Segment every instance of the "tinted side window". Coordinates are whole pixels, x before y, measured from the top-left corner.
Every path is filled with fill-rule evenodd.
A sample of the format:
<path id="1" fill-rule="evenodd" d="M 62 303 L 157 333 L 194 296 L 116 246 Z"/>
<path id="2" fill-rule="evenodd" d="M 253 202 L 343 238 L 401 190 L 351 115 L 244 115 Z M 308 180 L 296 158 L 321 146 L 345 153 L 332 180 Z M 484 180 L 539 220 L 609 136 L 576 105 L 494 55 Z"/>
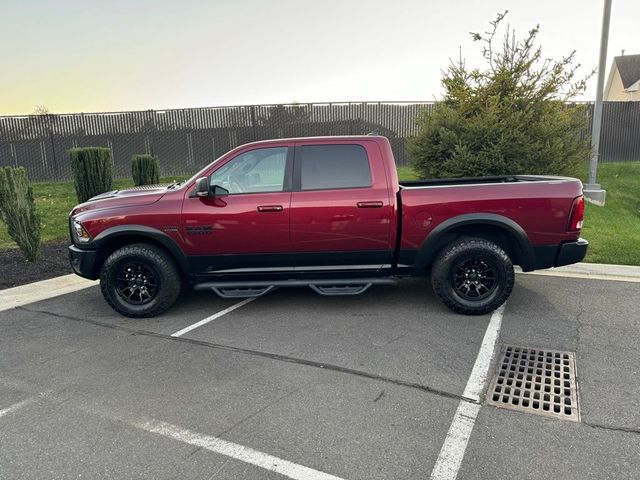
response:
<path id="1" fill-rule="evenodd" d="M 210 178 L 211 185 L 219 185 L 228 190 L 231 194 L 250 193 L 281 192 L 283 190 L 287 152 L 288 147 L 272 147 L 253 150 L 240 155 L 215 171 Z"/>
<path id="2" fill-rule="evenodd" d="M 370 166 L 365 148 L 358 145 L 320 145 L 316 146 L 302 146 L 297 151 L 299 163 L 302 190 L 312 190 L 342 188 L 368 187 L 372 185 Z"/>

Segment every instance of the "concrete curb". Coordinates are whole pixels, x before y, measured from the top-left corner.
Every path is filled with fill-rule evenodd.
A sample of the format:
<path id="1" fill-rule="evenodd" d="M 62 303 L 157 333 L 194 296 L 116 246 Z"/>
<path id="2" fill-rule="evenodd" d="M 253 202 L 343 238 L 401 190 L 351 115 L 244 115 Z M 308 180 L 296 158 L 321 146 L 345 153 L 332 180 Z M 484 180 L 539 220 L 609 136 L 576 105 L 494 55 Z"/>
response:
<path id="1" fill-rule="evenodd" d="M 525 275 L 534 275 L 551 276 L 575 278 L 582 278 L 600 280 L 606 280 L 630 282 L 640 282 L 640 267 L 623 265 L 607 264 L 578 263 L 576 264 L 550 269 L 524 273 L 518 270 L 521 273 Z"/>
<path id="2" fill-rule="evenodd" d="M 98 284 L 98 281 L 91 281 L 78 276 L 74 274 L 70 274 L 33 283 L 2 290 L 0 290 L 0 311 L 2 311 L 69 293 L 84 289 Z"/>

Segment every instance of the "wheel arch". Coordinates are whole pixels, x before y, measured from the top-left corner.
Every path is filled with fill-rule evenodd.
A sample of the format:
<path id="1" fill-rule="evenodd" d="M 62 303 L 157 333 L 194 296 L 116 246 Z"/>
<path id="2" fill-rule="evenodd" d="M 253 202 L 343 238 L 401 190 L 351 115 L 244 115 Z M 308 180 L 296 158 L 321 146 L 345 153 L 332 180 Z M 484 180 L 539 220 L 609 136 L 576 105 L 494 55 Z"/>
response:
<path id="1" fill-rule="evenodd" d="M 484 213 L 474 213 L 461 215 L 448 219 L 437 226 L 424 240 L 419 250 L 414 264 L 415 268 L 428 269 L 441 249 L 452 241 L 462 236 L 476 236 L 493 242 L 501 246 L 507 253 L 515 264 L 520 265 L 524 271 L 531 271 L 534 266 L 534 252 L 528 236 L 522 227 L 511 219 L 498 214 Z"/>
<path id="2" fill-rule="evenodd" d="M 160 248 L 166 252 L 175 262 L 178 267 L 180 272 L 184 277 L 188 278 L 190 274 L 186 257 L 177 243 L 168 235 L 160 230 L 150 227 L 142 225 L 122 225 L 109 228 L 97 235 L 93 242 L 92 247 L 96 249 L 98 254 L 94 267 L 94 274 L 98 274 L 106 259 L 115 251 L 127 245 L 138 243 L 148 243 Z"/>

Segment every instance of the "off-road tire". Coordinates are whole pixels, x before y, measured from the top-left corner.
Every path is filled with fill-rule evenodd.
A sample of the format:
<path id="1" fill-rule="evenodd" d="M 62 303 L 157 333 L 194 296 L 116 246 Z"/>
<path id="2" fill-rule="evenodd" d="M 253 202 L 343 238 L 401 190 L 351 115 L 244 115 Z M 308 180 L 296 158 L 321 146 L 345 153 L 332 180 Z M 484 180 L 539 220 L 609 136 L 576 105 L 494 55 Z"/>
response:
<path id="1" fill-rule="evenodd" d="M 164 312 L 174 304 L 180 294 L 182 286 L 182 280 L 175 262 L 164 250 L 151 244 L 137 243 L 124 246 L 111 254 L 106 260 L 101 268 L 100 285 L 103 296 L 108 304 L 117 312 L 125 316 L 133 318 L 143 318 L 156 316 Z M 129 262 L 138 262 L 149 267 L 157 279 L 157 289 L 155 295 L 148 303 L 136 305 L 129 303 L 118 293 L 117 284 L 119 270 Z"/>
<path id="2" fill-rule="evenodd" d="M 455 312 L 467 315 L 482 315 L 493 311 L 502 305 L 510 295 L 513 288 L 515 276 L 512 262 L 507 253 L 498 245 L 485 239 L 474 237 L 462 237 L 440 251 L 431 268 L 431 282 L 434 291 L 443 303 Z M 495 289 L 484 298 L 475 300 L 464 298 L 463 294 L 458 292 L 455 278 L 461 264 L 467 260 L 484 262 L 494 270 L 496 280 Z"/>

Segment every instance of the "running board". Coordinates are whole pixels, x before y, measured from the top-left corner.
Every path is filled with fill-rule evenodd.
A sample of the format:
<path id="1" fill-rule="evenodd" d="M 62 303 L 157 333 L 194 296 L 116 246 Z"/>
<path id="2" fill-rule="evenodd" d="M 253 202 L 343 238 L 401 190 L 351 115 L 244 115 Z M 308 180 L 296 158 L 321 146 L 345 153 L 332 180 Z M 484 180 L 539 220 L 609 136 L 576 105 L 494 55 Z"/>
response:
<path id="1" fill-rule="evenodd" d="M 365 278 L 331 279 L 287 280 L 210 282 L 195 284 L 194 289 L 199 291 L 206 290 L 212 290 L 222 298 L 253 298 L 261 296 L 279 287 L 299 287 L 308 286 L 319 294 L 327 296 L 350 295 L 357 295 L 363 293 L 372 285 L 397 285 L 397 279 L 393 277 L 385 277 L 383 278 Z"/>
<path id="2" fill-rule="evenodd" d="M 230 287 L 226 288 L 216 287 L 210 287 L 216 294 L 222 298 L 257 298 L 277 288 L 271 284 L 270 286 L 260 287 Z"/>
<path id="3" fill-rule="evenodd" d="M 322 286 L 311 284 L 308 286 L 317 293 L 321 295 L 327 296 L 350 295 L 357 295 L 362 293 L 368 289 L 372 284 L 367 282 L 366 284 L 356 285 L 332 285 Z"/>

